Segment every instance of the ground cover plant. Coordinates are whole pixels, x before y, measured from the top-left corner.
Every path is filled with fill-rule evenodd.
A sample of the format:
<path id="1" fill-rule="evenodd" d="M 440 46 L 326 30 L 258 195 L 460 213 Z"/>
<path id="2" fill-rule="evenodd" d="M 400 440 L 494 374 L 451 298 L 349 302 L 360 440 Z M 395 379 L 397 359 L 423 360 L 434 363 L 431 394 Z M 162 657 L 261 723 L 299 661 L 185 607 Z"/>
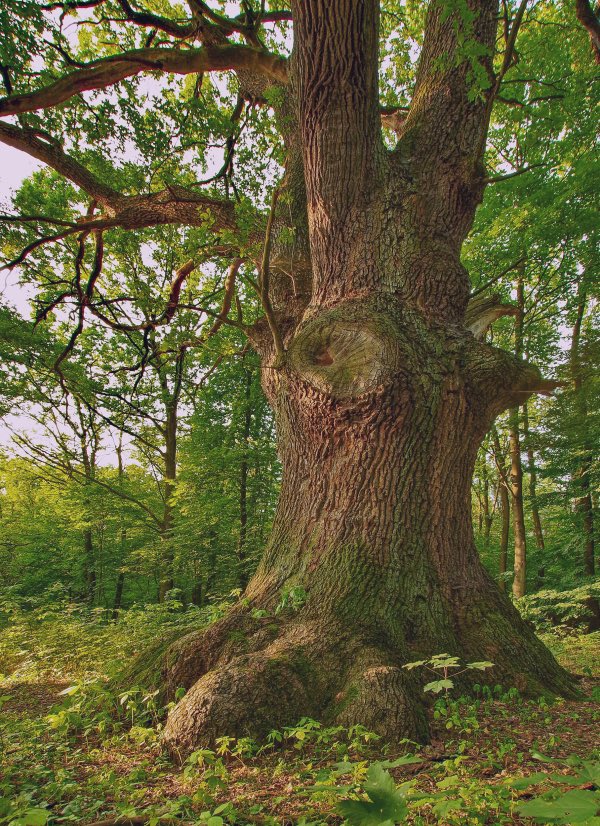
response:
<path id="1" fill-rule="evenodd" d="M 220 737 L 212 748 L 199 748 L 179 761 L 167 754 L 160 740 L 166 713 L 156 692 L 137 685 L 124 689 L 115 682 L 118 666 L 157 637 L 213 621 L 227 606 L 215 606 L 210 612 L 184 611 L 177 602 L 159 610 L 133 610 L 116 623 L 86 609 L 63 602 L 24 612 L 3 604 L 5 622 L 0 651 L 2 716 L 0 726 L 0 822 L 9 826 L 80 823 L 276 824 L 345 823 L 355 826 L 392 824 L 462 824 L 597 823 L 600 806 L 600 753 L 597 736 L 600 719 L 599 633 L 584 635 L 570 629 L 546 635 L 546 642 L 563 663 L 583 676 L 579 700 L 523 699 L 515 687 L 478 686 L 468 698 L 450 690 L 430 705 L 432 740 L 426 747 L 409 741 L 387 744 L 363 727 L 327 726 L 307 718 L 262 739 Z"/>

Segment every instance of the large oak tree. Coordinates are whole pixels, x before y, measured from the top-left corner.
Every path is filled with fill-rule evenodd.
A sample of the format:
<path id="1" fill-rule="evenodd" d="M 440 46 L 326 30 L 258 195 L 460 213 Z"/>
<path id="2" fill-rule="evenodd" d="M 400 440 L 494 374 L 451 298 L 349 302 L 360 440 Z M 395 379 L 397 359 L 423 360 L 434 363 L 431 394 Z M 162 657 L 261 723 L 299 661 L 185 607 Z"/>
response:
<path id="1" fill-rule="evenodd" d="M 261 358 L 264 390 L 275 412 L 283 471 L 281 494 L 271 539 L 240 603 L 221 621 L 180 641 L 167 652 L 163 666 L 166 691 L 189 690 L 169 716 L 164 738 L 179 754 L 223 734 L 256 734 L 307 715 L 347 724 L 360 723 L 389 737 L 426 735 L 421 685 L 403 664 L 444 650 L 468 660 L 492 660 L 491 679 L 531 692 L 573 693 L 570 680 L 483 569 L 473 543 L 469 486 L 479 445 L 498 414 L 553 386 L 530 364 L 483 341 L 485 331 L 496 318 L 514 310 L 485 297 L 469 303 L 470 281 L 459 255 L 488 180 L 483 164 L 487 130 L 495 97 L 516 59 L 516 40 L 527 6 L 488 0 L 430 0 L 420 35 L 403 51 L 407 61 L 422 40 L 409 106 L 380 106 L 380 3 L 375 0 L 293 0 L 291 9 L 253 9 L 249 2 L 232 18 L 201 0 L 188 0 L 187 11 L 154 1 L 145 8 L 124 0 L 71 0 L 23 5 L 29 29 L 7 14 L 14 47 L 4 49 L 1 69 L 8 95 L 0 101 L 0 140 L 42 161 L 76 186 L 88 210 L 71 217 L 24 215 L 14 221 L 27 228 L 27 245 L 13 263 L 24 264 L 48 245 L 77 239 L 76 273 L 69 286 L 50 297 L 52 309 L 75 297 L 78 308 L 72 347 L 87 317 L 107 319 L 110 301 L 98 290 L 111 233 L 171 224 L 194 228 L 156 327 L 176 312 L 182 284 L 194 264 L 212 258 L 234 261 L 218 320 L 242 327 Z M 202 143 L 193 120 L 202 117 L 201 96 L 208 72 L 235 72 L 237 95 L 222 168 L 202 185 L 193 179 L 182 155 Z M 277 133 L 284 170 L 267 214 L 239 195 L 231 173 L 235 157 L 243 160 L 242 117 L 258 104 L 264 128 Z M 127 141 L 128 129 L 148 152 L 165 137 L 161 116 L 167 119 L 187 100 L 176 146 L 182 165 L 170 162 L 170 180 L 114 167 L 101 149 L 104 139 Z M 245 322 L 242 305 L 231 318 L 235 278 L 255 287 L 265 314 L 256 323 Z M 165 91 L 159 117 L 141 104 L 144 88 L 127 83 L 149 73 Z M 72 15 L 91 33 L 76 58 L 62 24 Z M 288 58 L 267 49 L 272 27 L 287 27 L 293 47 Z M 172 74 L 192 77 L 184 95 L 174 93 Z M 37 30 L 51 39 L 53 52 L 22 32 Z M 32 228 L 50 225 L 57 230 L 31 238 Z M 22 56 L 27 49 L 39 52 L 37 63 Z"/>

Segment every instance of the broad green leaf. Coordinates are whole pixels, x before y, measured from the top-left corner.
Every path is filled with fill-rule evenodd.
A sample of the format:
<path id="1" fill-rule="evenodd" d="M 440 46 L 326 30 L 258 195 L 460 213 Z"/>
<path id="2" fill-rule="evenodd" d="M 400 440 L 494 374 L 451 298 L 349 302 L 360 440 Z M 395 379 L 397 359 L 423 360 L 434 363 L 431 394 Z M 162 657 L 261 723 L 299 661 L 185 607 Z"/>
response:
<path id="1" fill-rule="evenodd" d="M 418 667 L 425 665 L 427 661 L 425 660 L 421 660 L 417 661 L 414 661 L 403 665 L 402 667 L 408 670 L 411 670 Z"/>
<path id="2" fill-rule="evenodd" d="M 337 809 L 340 814 L 345 817 L 352 826 L 385 826 L 401 822 L 407 817 L 408 809 L 403 794 L 398 790 L 392 776 L 376 762 L 369 767 L 364 785 L 364 789 L 370 800 L 344 800 L 339 803 Z"/>
<path id="3" fill-rule="evenodd" d="M 539 822 L 547 823 L 568 824 L 581 823 L 596 815 L 600 806 L 600 799 L 595 793 L 585 790 L 573 790 L 565 793 L 553 800 L 549 800 L 539 797 L 521 804 L 516 808 L 520 814 L 527 817 L 531 817 Z"/>
<path id="4" fill-rule="evenodd" d="M 534 785 L 538 784 L 548 779 L 548 774 L 541 772 L 523 777 L 509 777 L 504 782 L 505 785 L 516 790 L 522 790 Z"/>
<path id="5" fill-rule="evenodd" d="M 449 689 L 453 688 L 454 684 L 453 680 L 447 679 L 441 679 L 443 680 L 433 681 L 425 685 L 423 689 L 424 692 L 440 693 L 442 690 Z"/>

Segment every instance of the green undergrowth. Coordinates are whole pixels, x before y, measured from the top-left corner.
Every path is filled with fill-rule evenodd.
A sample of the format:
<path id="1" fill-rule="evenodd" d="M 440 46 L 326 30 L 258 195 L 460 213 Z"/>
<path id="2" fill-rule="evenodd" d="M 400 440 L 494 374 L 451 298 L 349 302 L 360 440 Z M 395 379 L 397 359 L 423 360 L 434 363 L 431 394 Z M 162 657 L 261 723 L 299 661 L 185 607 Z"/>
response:
<path id="1" fill-rule="evenodd" d="M 307 718 L 281 731 L 272 731 L 264 742 L 223 738 L 211 749 L 198 749 L 181 765 L 175 765 L 161 749 L 160 733 L 169 709 L 160 706 L 156 691 L 137 686 L 118 691 L 109 680 L 118 665 L 156 637 L 210 621 L 210 616 L 175 606 L 127 611 L 116 623 L 84 610 L 5 609 L 0 644 L 0 660 L 4 675 L 0 687 L 0 826 L 39 826 L 141 818 L 150 824 L 298 824 L 348 824 L 352 826 L 390 826 L 395 823 L 426 824 L 584 824 L 600 826 L 600 781 L 598 657 L 600 634 L 547 634 L 544 638 L 564 664 L 583 676 L 584 701 L 523 700 L 514 687 L 476 687 L 472 697 L 453 697 L 451 692 L 437 699 L 432 710 L 432 741 L 425 747 L 405 740 L 388 746 L 365 728 L 327 727 Z"/>

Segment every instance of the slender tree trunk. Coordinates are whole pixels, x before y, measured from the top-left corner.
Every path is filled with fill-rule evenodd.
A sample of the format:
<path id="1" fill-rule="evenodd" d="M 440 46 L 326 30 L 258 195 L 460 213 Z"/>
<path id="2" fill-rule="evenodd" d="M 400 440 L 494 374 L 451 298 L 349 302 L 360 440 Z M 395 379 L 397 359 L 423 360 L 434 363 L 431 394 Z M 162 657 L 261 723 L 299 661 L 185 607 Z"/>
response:
<path id="1" fill-rule="evenodd" d="M 163 519 L 160 533 L 161 555 L 161 567 L 159 589 L 159 601 L 163 602 L 167 593 L 174 587 L 174 562 L 173 527 L 173 496 L 175 487 L 177 468 L 177 442 L 178 408 L 176 403 L 167 404 L 165 426 L 164 465 L 165 472 L 163 493 L 164 499 Z"/>
<path id="2" fill-rule="evenodd" d="M 582 444 L 576 455 L 576 466 L 572 476 L 574 487 L 580 491 L 574 506 L 581 517 L 584 539 L 583 565 L 585 574 L 591 576 L 595 575 L 595 535 L 594 512 L 590 481 L 593 450 L 589 436 L 587 400 L 584 391 L 580 352 L 581 331 L 587 300 L 582 280 L 579 285 L 577 311 L 575 323 L 573 329 L 570 353 L 570 361 L 578 424 L 582 434 Z"/>
<path id="3" fill-rule="evenodd" d="M 510 502 L 508 490 L 503 482 L 499 482 L 499 491 L 501 506 L 502 525 L 501 530 L 499 561 L 500 587 L 502 591 L 506 591 L 506 580 L 505 575 L 507 571 L 508 552 L 508 548 L 510 528 Z"/>
<path id="4" fill-rule="evenodd" d="M 117 619 L 121 608 L 123 592 L 124 587 L 125 575 L 124 571 L 120 571 L 118 575 L 116 584 L 115 593 L 113 604 L 113 609 L 112 618 Z"/>
<path id="5" fill-rule="evenodd" d="M 206 605 L 209 599 L 215 595 L 215 589 L 217 578 L 217 545 L 218 541 L 217 534 L 211 530 L 209 549 L 206 564 L 206 572 L 204 598 L 203 604 Z"/>
<path id="6" fill-rule="evenodd" d="M 526 447 L 528 462 L 529 486 L 529 499 L 536 542 L 536 545 L 539 550 L 544 550 L 545 545 L 541 520 L 539 510 L 537 495 L 537 470 L 535 460 L 535 456 L 531 441 L 531 434 L 529 426 L 529 414 L 527 402 L 523 407 L 523 434 Z"/>
<path id="7" fill-rule="evenodd" d="M 96 571 L 93 538 L 93 529 L 90 527 L 86 527 L 83 532 L 84 554 L 85 565 L 86 595 L 86 599 L 93 605 L 96 593 Z"/>
<path id="8" fill-rule="evenodd" d="M 497 429 L 494 425 L 492 429 L 493 450 L 498 474 L 497 490 L 500 499 L 501 513 L 501 532 L 499 556 L 499 584 L 502 591 L 506 591 L 506 577 L 508 561 L 508 547 L 510 531 L 510 514 L 509 479 L 504 466 L 504 458 Z"/>
<path id="9" fill-rule="evenodd" d="M 513 516 L 514 557 L 514 574 L 512 591 L 515 598 L 520 598 L 526 594 L 526 576 L 527 544 L 524 513 L 523 486 L 523 475 L 520 432 L 519 413 L 518 407 L 513 407 L 509 413 L 509 433 L 511 468 L 510 476 Z M 523 352 L 524 292 L 524 262 L 518 271 L 517 286 L 517 301 L 518 311 L 515 327 L 515 353 L 519 358 Z"/>
<path id="10" fill-rule="evenodd" d="M 204 601 L 203 586 L 203 582 L 202 577 L 199 575 L 195 577 L 194 583 L 192 588 L 191 599 L 192 604 L 198 607 L 203 607 Z"/>
<path id="11" fill-rule="evenodd" d="M 523 434 L 526 448 L 528 464 L 529 486 L 529 503 L 532 519 L 536 544 L 538 551 L 543 551 L 545 547 L 544 537 L 538 503 L 537 492 L 537 470 L 535 460 L 535 455 L 531 441 L 531 434 L 529 426 L 529 414 L 528 405 L 526 402 L 522 409 L 523 411 Z M 545 576 L 545 569 L 542 556 L 542 560 L 538 567 L 538 576 L 541 581 Z"/>
<path id="12" fill-rule="evenodd" d="M 240 465 L 239 492 L 239 533 L 237 549 L 238 569 L 238 577 L 240 586 L 245 587 L 248 581 L 247 558 L 248 492 L 249 454 L 249 445 L 252 417 L 251 394 L 253 376 L 251 369 L 246 368 L 245 373 L 244 406 L 242 432 L 242 459 Z"/>
<path id="13" fill-rule="evenodd" d="M 483 476 L 483 506 L 484 528 L 484 548 L 487 550 L 489 546 L 491 530 L 493 521 L 493 515 L 491 511 L 489 498 L 490 494 L 490 489 L 487 462 L 484 456 L 484 462 L 482 470 Z"/>
<path id="14" fill-rule="evenodd" d="M 514 574 L 512 591 L 515 598 L 520 598 L 526 594 L 526 561 L 527 551 L 523 495 L 523 476 L 521 454 L 518 408 L 513 408 L 510 413 L 509 428 L 511 467 L 510 476 L 512 500 L 513 519 L 514 555 Z"/>

